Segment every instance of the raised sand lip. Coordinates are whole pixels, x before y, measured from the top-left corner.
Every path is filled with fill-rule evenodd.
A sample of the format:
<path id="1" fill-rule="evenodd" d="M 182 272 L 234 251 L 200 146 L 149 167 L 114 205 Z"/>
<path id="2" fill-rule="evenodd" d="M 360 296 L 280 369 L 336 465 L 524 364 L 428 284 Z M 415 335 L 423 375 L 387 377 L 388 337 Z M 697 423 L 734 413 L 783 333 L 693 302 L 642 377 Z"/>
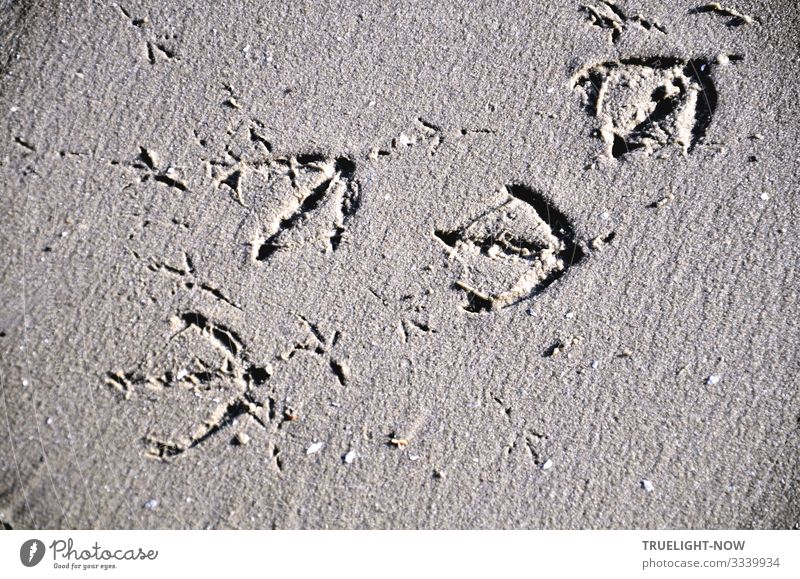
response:
<path id="1" fill-rule="evenodd" d="M 325 5 L 124 1 L 50 3 L 0 0 L 0 453 L 0 526 L 7 528 L 790 528 L 798 524 L 798 305 L 797 86 L 797 3 L 717 3 L 595 0 L 506 4 L 433 2 L 329 8 Z"/>

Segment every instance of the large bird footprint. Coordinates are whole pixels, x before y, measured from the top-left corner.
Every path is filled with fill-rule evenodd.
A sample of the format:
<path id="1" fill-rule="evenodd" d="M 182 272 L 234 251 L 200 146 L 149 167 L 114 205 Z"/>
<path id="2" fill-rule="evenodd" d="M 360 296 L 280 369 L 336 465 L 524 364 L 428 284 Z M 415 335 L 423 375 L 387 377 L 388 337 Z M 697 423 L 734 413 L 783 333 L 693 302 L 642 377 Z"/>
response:
<path id="1" fill-rule="evenodd" d="M 543 290 L 564 273 L 566 269 L 584 258 L 584 252 L 578 244 L 570 222 L 539 193 L 528 187 L 516 183 L 505 186 L 507 199 L 498 206 L 490 209 L 454 231 L 437 230 L 435 234 L 462 266 L 463 273 L 453 286 L 466 294 L 467 302 L 463 307 L 467 312 L 478 313 L 495 311 L 523 300 Z"/>
<path id="2" fill-rule="evenodd" d="M 600 121 L 597 134 L 605 145 L 606 154 L 617 159 L 637 149 L 649 154 L 666 147 L 677 146 L 685 153 L 691 152 L 704 137 L 717 108 L 717 91 L 712 78 L 712 70 L 717 66 L 741 59 L 737 56 L 720 55 L 714 61 L 701 59 L 687 60 L 671 57 L 629 58 L 592 65 L 578 72 L 573 79 L 572 86 L 583 90 L 585 110 Z"/>

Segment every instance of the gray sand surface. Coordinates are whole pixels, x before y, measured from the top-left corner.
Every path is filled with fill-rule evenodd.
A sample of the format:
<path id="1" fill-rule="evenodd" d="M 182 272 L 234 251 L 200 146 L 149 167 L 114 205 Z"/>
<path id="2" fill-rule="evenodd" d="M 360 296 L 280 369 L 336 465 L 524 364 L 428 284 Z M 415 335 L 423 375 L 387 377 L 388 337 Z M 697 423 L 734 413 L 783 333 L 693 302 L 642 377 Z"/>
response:
<path id="1" fill-rule="evenodd" d="M 800 524 L 800 441 L 798 259 L 798 99 L 800 10 L 795 2 L 738 1 L 718 7 L 691 1 L 444 3 L 0 1 L 0 519 L 5 528 L 790 528 Z"/>

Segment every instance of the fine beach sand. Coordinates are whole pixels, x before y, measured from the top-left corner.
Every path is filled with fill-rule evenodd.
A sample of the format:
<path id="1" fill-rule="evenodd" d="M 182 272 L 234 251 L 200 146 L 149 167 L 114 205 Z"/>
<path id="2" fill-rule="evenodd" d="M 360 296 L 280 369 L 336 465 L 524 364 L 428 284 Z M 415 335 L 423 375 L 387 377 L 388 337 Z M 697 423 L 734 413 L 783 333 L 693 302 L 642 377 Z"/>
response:
<path id="1" fill-rule="evenodd" d="M 795 2 L 738 1 L 723 5 L 645 0 L 508 3 L 144 2 L 0 0 L 0 519 L 3 528 L 793 528 L 800 524 L 800 430 L 798 288 L 798 73 L 800 10 Z"/>

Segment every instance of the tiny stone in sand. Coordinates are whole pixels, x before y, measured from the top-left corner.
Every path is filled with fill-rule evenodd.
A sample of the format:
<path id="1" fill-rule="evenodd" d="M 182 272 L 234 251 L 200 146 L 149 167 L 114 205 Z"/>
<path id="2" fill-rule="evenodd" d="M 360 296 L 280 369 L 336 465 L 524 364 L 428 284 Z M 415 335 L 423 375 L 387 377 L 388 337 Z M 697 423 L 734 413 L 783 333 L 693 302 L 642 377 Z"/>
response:
<path id="1" fill-rule="evenodd" d="M 323 442 L 314 442 L 307 448 L 306 453 L 307 455 L 311 455 L 317 453 L 323 448 L 324 444 Z"/>

